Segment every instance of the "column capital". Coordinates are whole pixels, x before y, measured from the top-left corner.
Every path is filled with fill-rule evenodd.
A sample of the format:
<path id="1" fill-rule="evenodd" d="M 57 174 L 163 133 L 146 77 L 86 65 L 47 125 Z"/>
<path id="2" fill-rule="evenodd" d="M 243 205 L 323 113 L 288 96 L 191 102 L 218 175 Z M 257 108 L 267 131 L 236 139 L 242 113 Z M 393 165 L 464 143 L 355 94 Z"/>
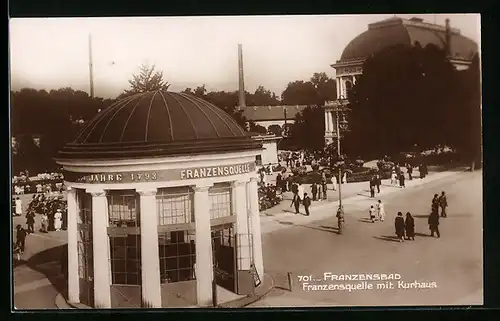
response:
<path id="1" fill-rule="evenodd" d="M 67 192 L 70 193 L 75 193 L 76 191 L 76 189 L 74 187 L 68 186 L 66 189 Z"/>
<path id="2" fill-rule="evenodd" d="M 208 192 L 208 190 L 213 186 L 211 185 L 196 185 L 198 186 L 194 186 L 193 189 L 195 192 L 196 193 Z"/>
<path id="3" fill-rule="evenodd" d="M 254 183 L 258 183 L 258 178 L 256 177 L 251 177 L 250 180 L 251 183 L 256 182 Z"/>
<path id="4" fill-rule="evenodd" d="M 102 189 L 86 189 L 86 193 L 88 193 L 92 195 L 92 197 L 105 197 L 106 195 L 106 190 Z"/>
<path id="5" fill-rule="evenodd" d="M 157 192 L 157 188 L 147 187 L 149 188 L 137 188 L 136 191 L 140 196 L 156 196 Z"/>
<path id="6" fill-rule="evenodd" d="M 231 183 L 231 187 L 235 188 L 238 187 L 245 186 L 247 182 L 245 181 L 232 181 Z"/>

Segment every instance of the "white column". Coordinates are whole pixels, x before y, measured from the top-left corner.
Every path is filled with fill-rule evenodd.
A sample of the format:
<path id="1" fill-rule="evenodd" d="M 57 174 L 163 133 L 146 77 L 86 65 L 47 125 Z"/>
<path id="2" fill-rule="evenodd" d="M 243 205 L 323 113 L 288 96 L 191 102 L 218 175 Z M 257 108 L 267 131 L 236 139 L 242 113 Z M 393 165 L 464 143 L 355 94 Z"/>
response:
<path id="1" fill-rule="evenodd" d="M 68 246 L 68 301 L 74 303 L 79 303 L 80 301 L 79 295 L 80 291 L 79 286 L 79 270 L 78 247 L 78 230 L 77 226 L 79 222 L 79 214 L 78 212 L 79 208 L 76 196 L 76 190 L 72 188 L 68 188 L 67 195 L 67 224 Z"/>
<path id="2" fill-rule="evenodd" d="M 251 252 L 248 227 L 247 204 L 247 199 L 246 182 L 240 182 L 238 181 L 233 183 L 232 187 L 234 196 L 232 200 L 235 204 L 236 225 L 238 252 L 237 253 L 238 270 L 249 270 L 251 262 Z"/>
<path id="3" fill-rule="evenodd" d="M 335 129 L 333 121 L 333 113 L 331 110 L 328 115 L 329 116 L 328 118 L 329 122 L 330 132 L 335 132 L 334 127 Z"/>
<path id="4" fill-rule="evenodd" d="M 213 276 L 212 253 L 212 246 L 210 222 L 210 202 L 208 190 L 209 190 L 210 186 L 197 186 L 193 189 L 195 190 L 194 199 L 195 221 L 196 237 L 195 245 L 196 249 L 196 271 L 197 293 L 197 302 L 198 306 L 210 306 L 212 303 L 212 284 Z"/>
<path id="5" fill-rule="evenodd" d="M 337 95 L 337 99 L 339 99 L 341 95 L 341 79 L 340 77 L 336 77 L 336 83 Z"/>
<path id="6" fill-rule="evenodd" d="M 356 83 L 356 77 L 354 74 L 352 77 L 352 82 L 354 86 Z"/>
<path id="7" fill-rule="evenodd" d="M 247 185 L 247 192 L 249 197 L 250 203 L 248 206 L 251 211 L 252 243 L 253 257 L 255 266 L 258 273 L 262 281 L 263 280 L 264 274 L 262 247 L 261 227 L 260 222 L 260 217 L 258 195 L 257 178 L 251 178 L 250 182 Z"/>
<path id="8" fill-rule="evenodd" d="M 145 189 L 137 190 L 140 196 L 140 219 L 141 241 L 141 258 L 142 280 L 142 300 L 144 307 L 157 308 L 162 308 L 162 303 L 160 277 L 159 256 L 158 233 L 158 214 L 156 200 L 157 188 L 149 188 Z"/>
<path id="9" fill-rule="evenodd" d="M 325 120 L 325 133 L 329 133 L 330 131 L 328 117 L 329 111 L 325 108 L 324 116 Z"/>
<path id="10" fill-rule="evenodd" d="M 95 308 L 111 308 L 111 292 L 110 290 L 111 280 L 109 268 L 109 252 L 107 244 L 109 244 L 109 240 L 107 232 L 108 223 L 107 214 L 107 200 L 105 190 L 93 190 L 87 192 L 90 192 L 92 196 L 92 221 L 93 243 L 94 277 L 94 298 Z"/>

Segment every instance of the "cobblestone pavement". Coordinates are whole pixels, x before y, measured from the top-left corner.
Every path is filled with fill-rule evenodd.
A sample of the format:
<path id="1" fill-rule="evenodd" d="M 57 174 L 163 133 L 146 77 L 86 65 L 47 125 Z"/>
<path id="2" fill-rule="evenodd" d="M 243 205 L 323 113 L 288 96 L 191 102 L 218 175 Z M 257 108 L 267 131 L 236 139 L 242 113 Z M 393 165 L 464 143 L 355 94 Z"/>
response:
<path id="1" fill-rule="evenodd" d="M 346 200 L 346 229 L 343 235 L 338 235 L 336 219 L 322 208 L 307 217 L 291 215 L 287 218 L 266 224 L 283 225 L 281 229 L 270 229 L 263 237 L 264 261 L 266 272 L 273 276 L 277 285 L 287 288 L 286 272 L 291 272 L 294 285 L 292 292 L 275 289 L 262 299 L 248 307 L 367 306 L 439 305 L 466 305 L 483 304 L 482 213 L 482 172 L 457 172 L 426 183 L 388 193 L 382 198 L 386 204 L 387 217 L 385 222 L 372 223 L 367 220 L 368 206 L 376 201 L 367 197 L 363 200 L 356 197 Z M 298 280 L 299 275 L 321 280 L 325 271 L 334 274 L 373 273 L 400 274 L 403 282 L 436 282 L 437 288 L 417 289 L 398 288 L 398 281 L 393 281 L 395 289 L 339 291 L 326 290 L 322 287 L 312 290 Z M 449 216 L 440 220 L 441 238 L 430 238 L 427 220 L 432 196 L 444 190 L 448 194 Z M 417 234 L 415 241 L 396 242 L 394 234 L 394 218 L 398 210 L 414 214 Z M 310 284 L 357 284 L 361 281 L 311 281 Z"/>

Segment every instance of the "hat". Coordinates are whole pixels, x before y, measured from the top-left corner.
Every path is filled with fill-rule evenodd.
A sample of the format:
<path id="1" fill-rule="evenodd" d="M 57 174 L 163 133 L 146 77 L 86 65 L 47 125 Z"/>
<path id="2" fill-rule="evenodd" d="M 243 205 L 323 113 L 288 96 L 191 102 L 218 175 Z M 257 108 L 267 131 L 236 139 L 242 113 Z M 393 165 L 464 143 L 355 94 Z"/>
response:
<path id="1" fill-rule="evenodd" d="M 61 212 L 61 209 L 57 209 L 57 212 Z"/>

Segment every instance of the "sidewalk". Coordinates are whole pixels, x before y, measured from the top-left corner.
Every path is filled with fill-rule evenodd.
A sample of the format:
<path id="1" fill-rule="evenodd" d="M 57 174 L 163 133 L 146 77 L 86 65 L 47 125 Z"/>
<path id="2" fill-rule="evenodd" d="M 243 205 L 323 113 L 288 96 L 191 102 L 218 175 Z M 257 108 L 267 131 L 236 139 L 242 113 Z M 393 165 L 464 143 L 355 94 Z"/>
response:
<path id="1" fill-rule="evenodd" d="M 338 204 L 338 196 L 333 199 L 332 192 L 338 195 L 338 191 L 329 191 L 327 202 L 314 202 L 310 209 L 311 216 L 303 216 L 304 210 L 302 205 L 301 210 L 301 215 L 297 215 L 289 206 L 291 200 L 285 200 L 277 206 L 266 211 L 261 212 L 261 228 L 262 234 L 269 233 L 280 229 L 289 227 L 297 223 L 303 224 L 324 219 L 335 215 Z M 458 171 L 449 171 L 445 172 L 431 172 L 425 179 L 405 180 L 406 189 L 390 185 L 390 179 L 382 180 L 381 192 L 373 199 L 369 197 L 368 182 L 343 184 L 342 189 L 343 198 L 342 199 L 344 209 L 348 212 L 350 208 L 364 208 L 368 209 L 369 205 L 375 203 L 375 200 L 382 199 L 386 196 L 406 190 L 419 187 L 428 183 L 449 177 L 462 172 Z M 269 215 L 268 211 L 274 209 L 273 214 Z"/>

